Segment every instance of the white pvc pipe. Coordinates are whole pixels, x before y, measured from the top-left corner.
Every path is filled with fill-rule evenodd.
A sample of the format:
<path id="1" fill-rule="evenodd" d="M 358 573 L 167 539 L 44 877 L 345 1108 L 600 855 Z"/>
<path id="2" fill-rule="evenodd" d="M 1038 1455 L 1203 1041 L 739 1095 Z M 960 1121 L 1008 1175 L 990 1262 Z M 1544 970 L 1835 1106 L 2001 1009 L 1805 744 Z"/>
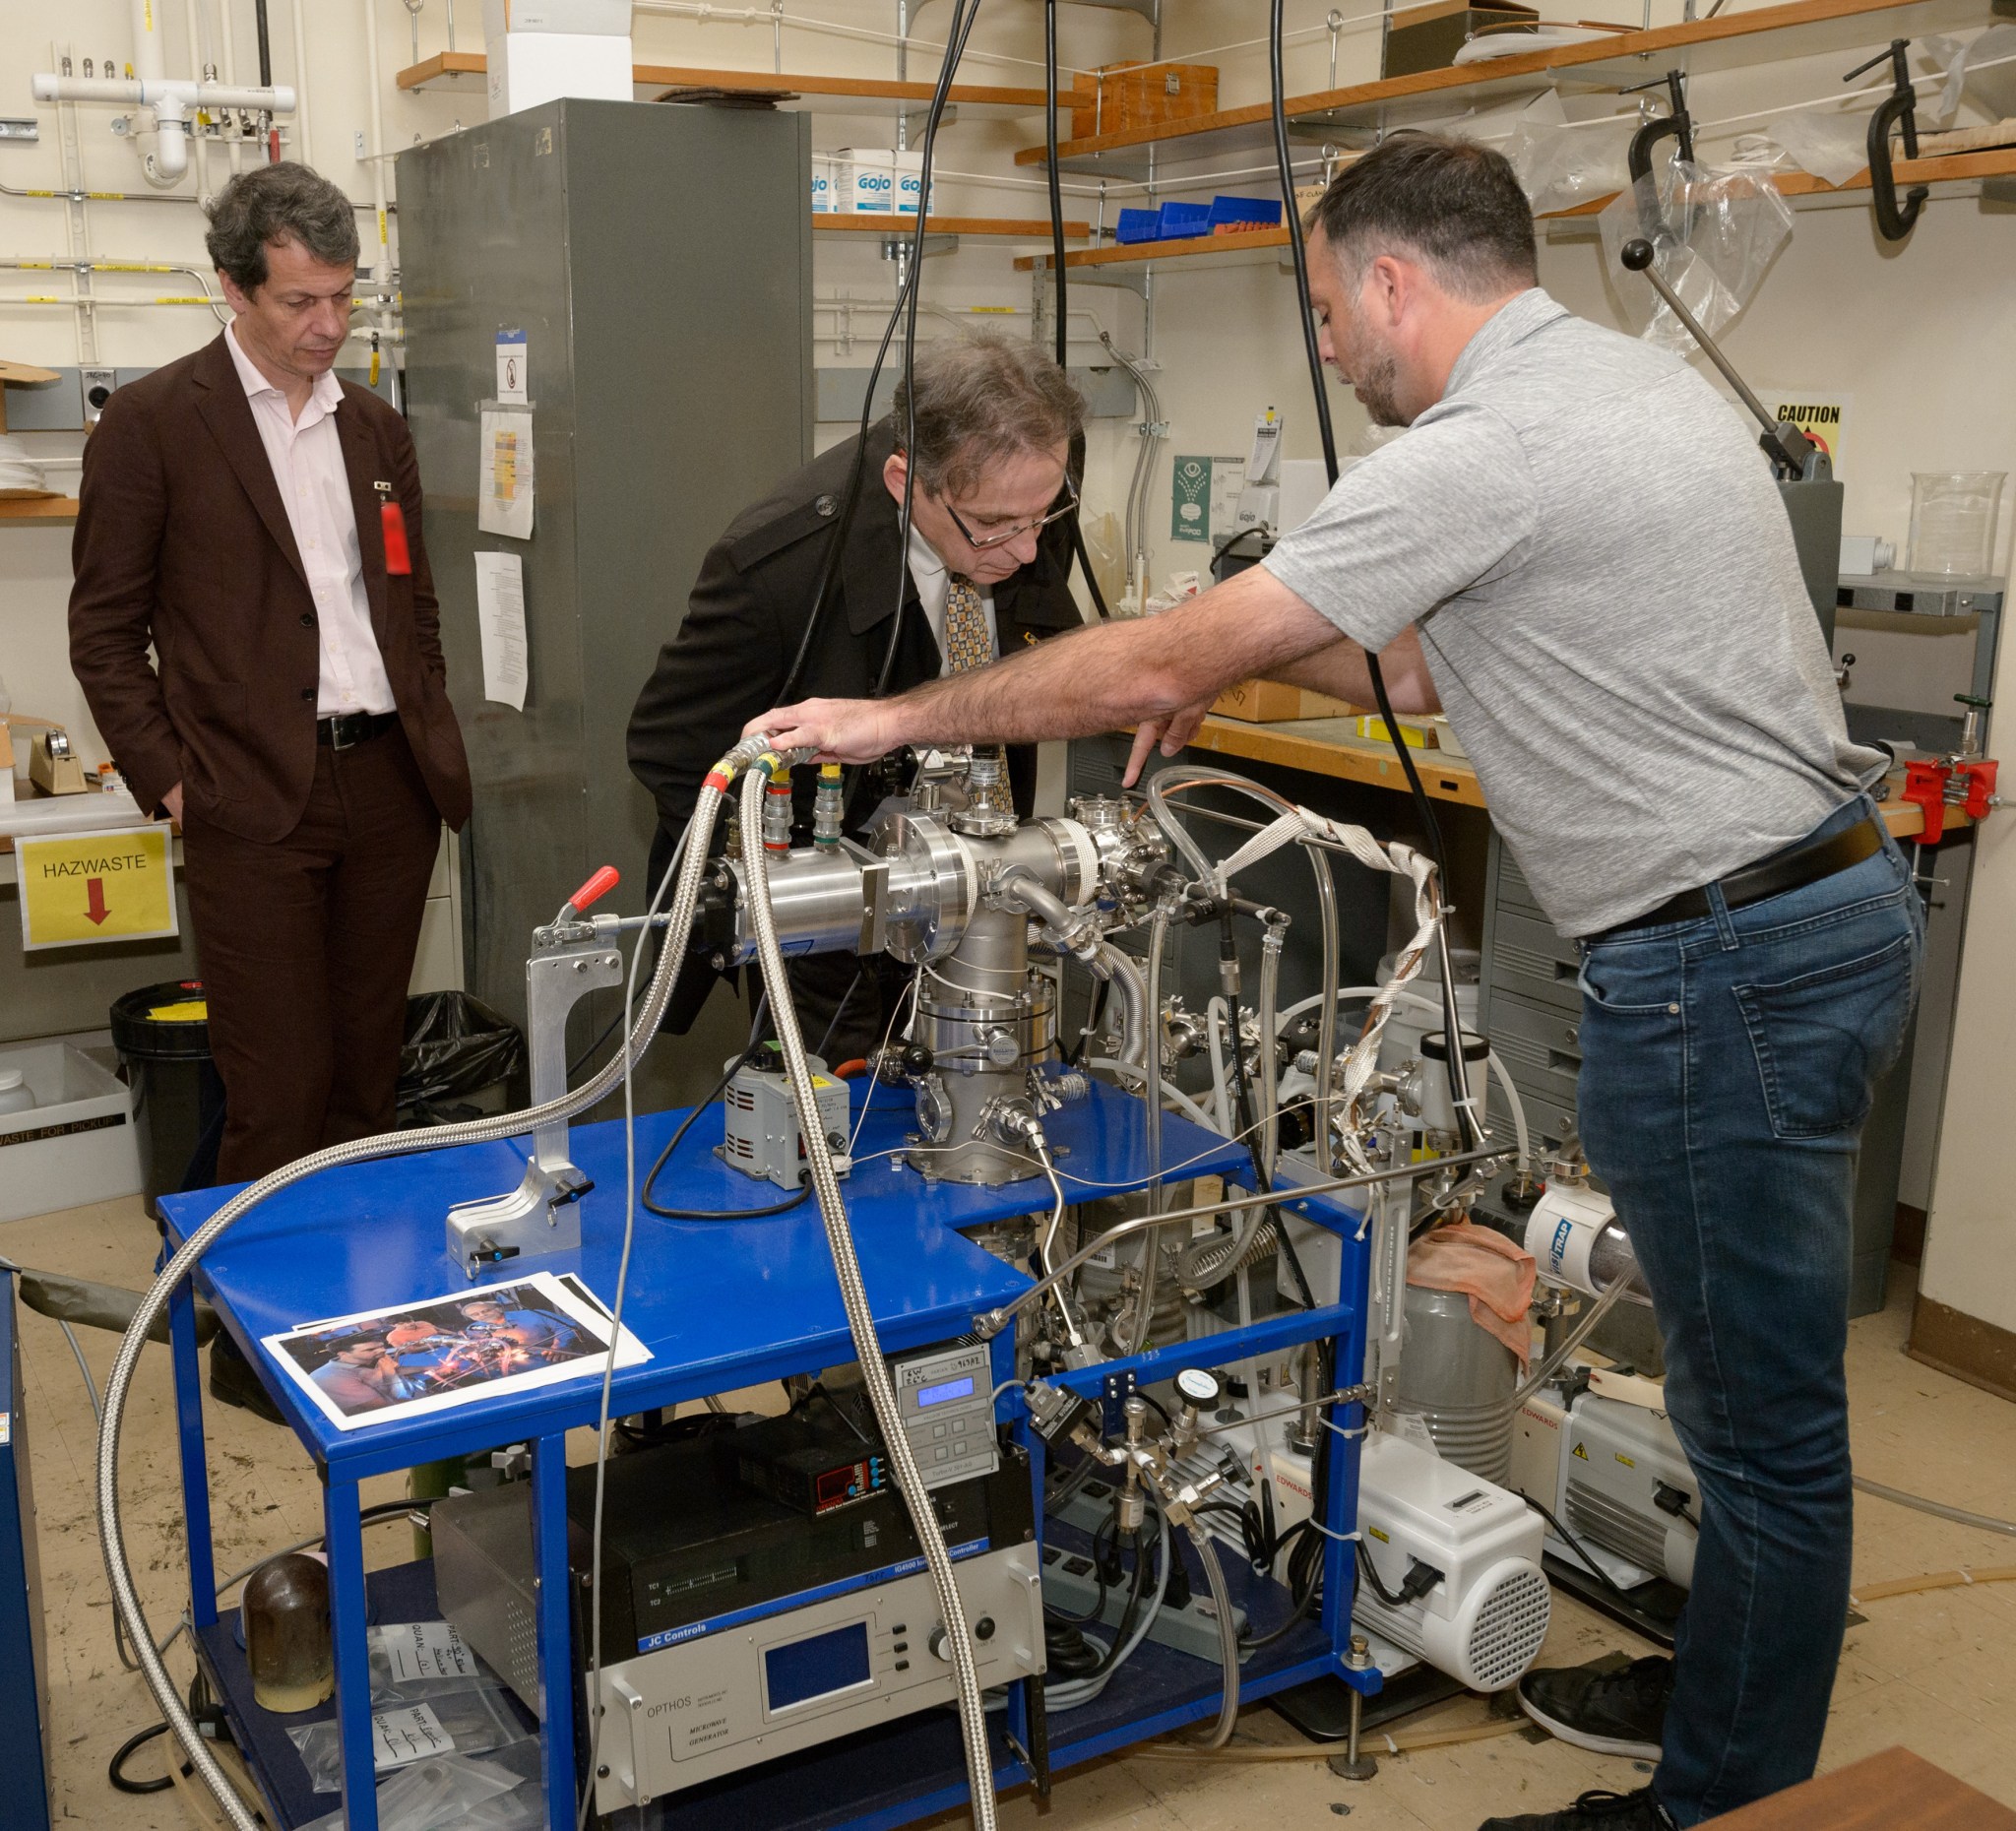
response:
<path id="1" fill-rule="evenodd" d="M 133 70 L 142 83 L 163 79 L 166 66 L 159 12 L 160 0 L 131 0 L 130 8 L 134 44 Z"/>
<path id="2" fill-rule="evenodd" d="M 295 91 L 289 86 L 240 88 L 228 83 L 213 84 L 181 79 L 116 80 L 68 78 L 44 72 L 32 77 L 32 92 L 36 100 L 158 106 L 164 103 L 206 108 L 237 107 L 287 113 L 295 108 Z"/>
<path id="3" fill-rule="evenodd" d="M 200 80 L 204 74 L 204 60 L 202 56 L 198 0 L 185 0 L 185 19 L 189 54 L 194 74 Z M 199 202 L 207 202 L 210 194 L 208 153 L 208 137 L 199 131 L 193 135 L 197 193 Z"/>
<path id="4" fill-rule="evenodd" d="M 292 0 L 293 42 L 296 99 L 294 158 L 303 164 L 313 165 L 309 111 L 306 88 L 307 67 L 304 0 Z"/>
<path id="5" fill-rule="evenodd" d="M 231 0 L 217 0 L 220 39 L 220 72 L 226 85 L 236 84 L 235 37 L 231 14 Z M 242 168 L 242 139 L 237 133 L 231 133 L 227 139 L 227 155 L 232 176 L 238 175 Z"/>
<path id="6" fill-rule="evenodd" d="M 374 0 L 361 0 L 367 58 L 367 74 L 371 139 L 366 161 L 370 168 L 378 252 L 372 268 L 373 291 L 379 296 L 372 313 L 374 328 L 382 334 L 390 325 L 384 300 L 390 297 L 392 273 L 389 251 L 388 215 L 385 173 L 383 117 L 379 47 Z"/>

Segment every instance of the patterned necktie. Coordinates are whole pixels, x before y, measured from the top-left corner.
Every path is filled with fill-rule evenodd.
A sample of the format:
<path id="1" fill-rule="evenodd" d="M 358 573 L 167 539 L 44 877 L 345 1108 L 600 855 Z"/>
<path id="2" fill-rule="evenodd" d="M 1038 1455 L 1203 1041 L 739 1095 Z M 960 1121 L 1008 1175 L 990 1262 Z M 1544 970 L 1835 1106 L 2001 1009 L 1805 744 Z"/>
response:
<path id="1" fill-rule="evenodd" d="M 943 646 L 949 672 L 960 673 L 986 664 L 995 659 L 980 593 L 969 579 L 951 575 L 943 621 Z"/>
<path id="2" fill-rule="evenodd" d="M 995 657 L 979 590 L 968 579 L 951 574 L 944 615 L 943 648 L 950 673 L 960 673 L 989 664 Z M 982 792 L 987 805 L 997 811 L 1013 812 L 1012 791 L 1008 784 L 1005 757 L 997 745 L 990 747 L 1002 763 L 998 787 Z"/>

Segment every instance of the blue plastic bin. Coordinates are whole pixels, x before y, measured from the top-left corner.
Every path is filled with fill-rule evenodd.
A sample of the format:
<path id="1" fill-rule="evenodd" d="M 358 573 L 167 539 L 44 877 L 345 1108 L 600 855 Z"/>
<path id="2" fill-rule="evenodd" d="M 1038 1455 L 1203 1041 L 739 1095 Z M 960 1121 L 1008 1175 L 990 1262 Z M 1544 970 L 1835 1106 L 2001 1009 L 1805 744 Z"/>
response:
<path id="1" fill-rule="evenodd" d="M 1157 239 L 1186 239 L 1210 234 L 1212 208 L 1206 205 L 1166 201 L 1161 205 Z"/>
<path id="2" fill-rule="evenodd" d="M 1221 195 L 1215 197 L 1209 211 L 1209 221 L 1212 231 L 1222 224 L 1277 226 L 1283 221 L 1283 207 L 1280 201 Z"/>

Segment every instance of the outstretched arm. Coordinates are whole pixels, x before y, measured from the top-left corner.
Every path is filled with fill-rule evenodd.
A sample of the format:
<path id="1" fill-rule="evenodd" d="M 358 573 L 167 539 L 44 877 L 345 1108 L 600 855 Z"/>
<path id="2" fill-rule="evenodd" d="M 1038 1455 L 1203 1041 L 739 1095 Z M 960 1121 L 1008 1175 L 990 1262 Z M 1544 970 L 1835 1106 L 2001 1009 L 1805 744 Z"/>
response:
<path id="1" fill-rule="evenodd" d="M 1135 767 L 1159 738 L 1168 750 L 1181 746 L 1220 690 L 1250 675 L 1281 677 L 1285 666 L 1320 652 L 1349 649 L 1334 625 L 1263 568 L 1253 567 L 1182 606 L 1155 617 L 1107 623 L 1075 631 L 993 665 L 930 682 L 897 698 L 880 702 L 817 700 L 778 709 L 751 721 L 745 729 L 764 732 L 781 747 L 810 747 L 827 759 L 860 763 L 903 745 L 963 742 L 1030 742 L 1094 733 L 1139 724 Z"/>

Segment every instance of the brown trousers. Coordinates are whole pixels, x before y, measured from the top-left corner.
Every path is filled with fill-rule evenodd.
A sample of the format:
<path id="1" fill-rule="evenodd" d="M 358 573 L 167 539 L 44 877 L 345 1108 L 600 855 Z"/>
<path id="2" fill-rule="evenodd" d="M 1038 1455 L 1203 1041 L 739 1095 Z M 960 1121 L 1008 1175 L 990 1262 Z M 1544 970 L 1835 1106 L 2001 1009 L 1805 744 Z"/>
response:
<path id="1" fill-rule="evenodd" d="M 218 1168 L 221 1183 L 253 1179 L 317 1149 L 392 1127 L 407 993 L 442 824 L 401 728 L 396 726 L 344 751 L 319 746 L 308 802 L 294 831 L 271 845 L 243 840 L 191 813 L 184 814 L 184 871 L 208 1004 L 211 1048 L 226 1094 L 226 1120 Z"/>

